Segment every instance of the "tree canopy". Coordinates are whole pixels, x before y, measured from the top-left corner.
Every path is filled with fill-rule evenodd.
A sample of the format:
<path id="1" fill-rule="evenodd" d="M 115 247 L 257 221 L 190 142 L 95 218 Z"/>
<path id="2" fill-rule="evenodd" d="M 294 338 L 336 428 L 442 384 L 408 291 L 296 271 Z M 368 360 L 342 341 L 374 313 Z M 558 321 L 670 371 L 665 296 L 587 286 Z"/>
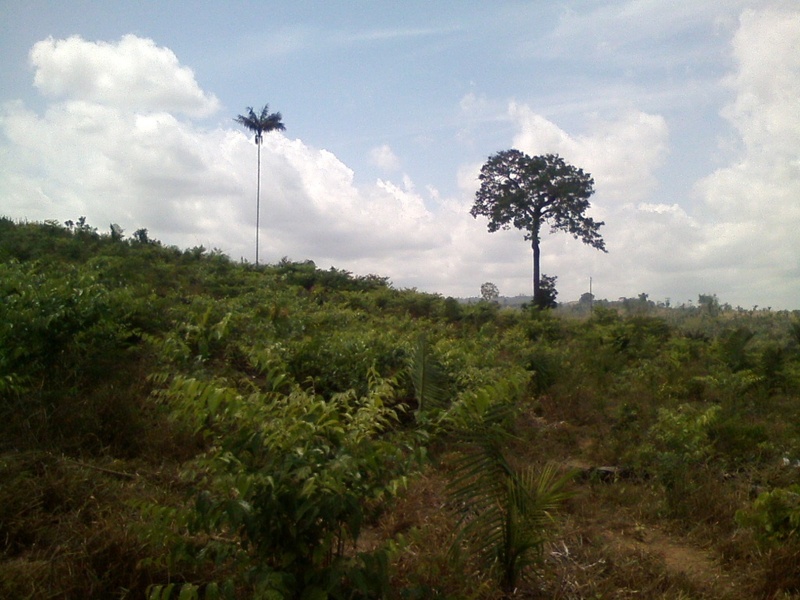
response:
<path id="1" fill-rule="evenodd" d="M 481 285 L 480 291 L 482 299 L 486 301 L 492 302 L 496 302 L 499 297 L 499 289 L 494 283 L 490 282 L 486 282 Z"/>
<path id="2" fill-rule="evenodd" d="M 605 223 L 596 221 L 584 214 L 590 207 L 589 198 L 594 192 L 594 181 L 588 173 L 567 163 L 559 155 L 549 154 L 531 157 L 515 148 L 491 155 L 480 171 L 480 183 L 471 212 L 473 217 L 484 216 L 489 219 L 488 230 L 493 232 L 513 226 L 525 232 L 525 240 L 531 241 L 534 258 L 533 274 L 534 302 L 540 299 L 541 292 L 540 263 L 540 232 L 543 223 L 550 224 L 551 232 L 562 231 L 569 233 L 586 244 L 605 252 L 605 243 L 598 230 Z"/>
<path id="3" fill-rule="evenodd" d="M 267 103 L 262 109 L 260 114 L 256 114 L 252 107 L 247 107 L 247 115 L 237 115 L 235 121 L 250 130 L 256 133 L 255 142 L 260 145 L 262 139 L 262 134 L 277 130 L 282 131 L 286 129 L 282 121 L 282 117 L 280 112 L 274 113 L 269 113 L 269 106 Z"/>

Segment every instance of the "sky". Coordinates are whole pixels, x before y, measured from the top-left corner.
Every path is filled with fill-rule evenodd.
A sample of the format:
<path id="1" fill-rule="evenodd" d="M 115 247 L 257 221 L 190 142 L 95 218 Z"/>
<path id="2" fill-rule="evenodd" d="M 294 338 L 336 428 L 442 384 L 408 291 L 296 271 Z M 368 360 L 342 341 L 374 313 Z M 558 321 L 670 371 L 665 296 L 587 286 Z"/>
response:
<path id="1" fill-rule="evenodd" d="M 478 296 L 483 282 L 493 282 L 504 296 L 531 294 L 532 250 L 519 229 L 488 233 L 486 218 L 470 216 L 481 166 L 494 153 L 514 147 L 530 155 L 553 153 L 594 176 L 595 189 L 588 215 L 601 222 L 607 254 L 544 227 L 541 272 L 557 277 L 558 301 L 574 301 L 587 291 L 611 300 L 647 293 L 650 299 L 681 305 L 709 293 L 734 306 L 800 310 L 800 3 L 795 0 L 517 0 L 477 1 L 155 1 L 0 0 L 0 215 L 20 221 L 76 220 L 81 216 L 103 233 L 116 223 L 129 235 L 142 228 L 163 244 L 221 250 L 235 260 L 255 260 L 257 149 L 252 135 L 233 120 L 250 106 L 281 113 L 286 130 L 265 135 L 261 153 L 260 261 L 313 260 L 319 267 L 388 277 L 394 286 L 458 297 Z"/>

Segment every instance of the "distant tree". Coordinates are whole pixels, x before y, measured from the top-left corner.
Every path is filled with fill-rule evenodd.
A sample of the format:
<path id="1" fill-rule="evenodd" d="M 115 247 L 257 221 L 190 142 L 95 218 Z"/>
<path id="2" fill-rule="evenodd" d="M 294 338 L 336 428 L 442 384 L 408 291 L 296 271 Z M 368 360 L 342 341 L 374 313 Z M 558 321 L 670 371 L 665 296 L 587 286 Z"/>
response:
<path id="1" fill-rule="evenodd" d="M 720 304 L 716 294 L 699 294 L 698 301 L 698 306 L 705 312 L 711 316 L 717 316 L 720 311 Z"/>
<path id="2" fill-rule="evenodd" d="M 117 241 L 122 240 L 124 232 L 123 228 L 119 225 L 115 223 L 110 223 L 110 236 L 112 240 Z"/>
<path id="3" fill-rule="evenodd" d="M 141 244 L 148 244 L 150 241 L 148 234 L 148 230 L 145 228 L 140 228 L 134 232 L 133 236 L 132 236 L 135 241 Z"/>
<path id="4" fill-rule="evenodd" d="M 88 224 L 86 216 L 81 216 L 71 229 L 76 233 L 80 235 L 87 236 L 91 236 L 97 234 L 97 229 Z"/>
<path id="5" fill-rule="evenodd" d="M 248 113 L 245 115 L 238 115 L 235 121 L 255 133 L 255 140 L 258 150 L 257 200 L 256 231 L 256 249 L 255 262 L 257 266 L 259 262 L 259 239 L 260 217 L 260 183 L 261 179 L 260 158 L 260 147 L 263 141 L 263 133 L 278 130 L 285 130 L 285 126 L 282 122 L 282 117 L 280 113 L 269 113 L 269 106 L 267 103 L 263 108 L 260 114 L 256 114 L 251 106 L 247 108 Z"/>
<path id="6" fill-rule="evenodd" d="M 533 305 L 541 309 L 555 309 L 558 305 L 556 298 L 558 293 L 555 286 L 557 280 L 557 276 L 548 276 L 543 274 L 539 283 L 539 296 L 537 300 L 536 296 L 533 301 Z"/>
<path id="7" fill-rule="evenodd" d="M 481 285 L 481 296 L 483 300 L 490 302 L 496 302 L 499 297 L 499 289 L 494 283 L 490 282 L 486 282 Z"/>
<path id="8" fill-rule="evenodd" d="M 540 232 L 543 223 L 550 224 L 551 232 L 564 231 L 591 246 L 605 252 L 605 243 L 598 231 L 604 222 L 596 222 L 584 214 L 590 208 L 589 198 L 594 192 L 592 177 L 582 170 L 568 164 L 557 155 L 550 154 L 531 157 L 516 149 L 498 152 L 489 158 L 482 168 L 480 176 L 481 187 L 477 192 L 471 213 L 474 218 L 480 215 L 489 217 L 488 230 L 494 232 L 500 229 L 508 229 L 512 226 L 525 232 L 525 239 L 531 242 L 533 254 L 533 283 L 534 303 L 538 305 L 541 301 L 540 250 Z"/>
<path id="9" fill-rule="evenodd" d="M 454 322 L 459 320 L 463 317 L 463 312 L 459 303 L 454 297 L 447 297 L 444 302 L 444 317 L 449 321 Z"/>
<path id="10" fill-rule="evenodd" d="M 645 293 L 641 293 L 635 298 L 621 298 L 620 300 L 624 309 L 630 314 L 645 314 L 656 307 L 656 303 L 649 299 L 649 294 Z"/>

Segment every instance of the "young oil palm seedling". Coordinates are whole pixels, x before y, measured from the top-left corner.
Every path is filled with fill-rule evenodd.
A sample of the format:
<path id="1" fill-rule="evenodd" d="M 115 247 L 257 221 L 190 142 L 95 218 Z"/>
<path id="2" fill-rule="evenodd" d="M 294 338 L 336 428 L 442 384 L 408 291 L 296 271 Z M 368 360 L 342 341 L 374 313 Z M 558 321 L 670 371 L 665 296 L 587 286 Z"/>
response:
<path id="1" fill-rule="evenodd" d="M 484 569 L 494 574 L 504 594 L 511 595 L 521 581 L 531 574 L 535 566 L 541 559 L 553 513 L 569 495 L 565 487 L 574 475 L 569 472 L 565 473 L 551 464 L 538 471 L 530 466 L 518 472 L 507 460 L 502 449 L 509 440 L 508 424 L 513 413 L 510 404 L 486 402 L 493 390 L 481 390 L 474 395 L 475 406 L 484 406 L 485 410 L 469 410 L 473 417 L 478 417 L 470 428 L 462 433 L 464 444 L 461 456 L 456 462 L 448 493 L 452 504 L 459 511 L 458 534 L 452 550 L 458 552 L 464 549 L 474 554 Z"/>
<path id="2" fill-rule="evenodd" d="M 412 383 L 417 404 L 416 417 L 418 421 L 425 411 L 433 408 L 442 409 L 446 404 L 449 397 L 448 383 L 446 374 L 432 352 L 427 336 L 421 335 L 418 339 L 416 345 L 410 358 L 407 371 Z"/>

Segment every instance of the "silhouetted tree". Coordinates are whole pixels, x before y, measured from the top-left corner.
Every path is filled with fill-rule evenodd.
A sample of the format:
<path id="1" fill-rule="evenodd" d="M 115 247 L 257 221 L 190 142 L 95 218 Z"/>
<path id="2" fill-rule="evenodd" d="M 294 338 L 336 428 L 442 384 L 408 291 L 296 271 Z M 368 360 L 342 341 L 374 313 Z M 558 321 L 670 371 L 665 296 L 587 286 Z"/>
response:
<path id="1" fill-rule="evenodd" d="M 499 299 L 499 289 L 494 283 L 490 282 L 486 282 L 481 285 L 481 296 L 484 301 L 495 302 Z"/>
<path id="2" fill-rule="evenodd" d="M 708 314 L 713 317 L 718 315 L 720 311 L 720 304 L 716 294 L 700 294 L 698 300 L 698 306 Z"/>
<path id="3" fill-rule="evenodd" d="M 525 232 L 525 240 L 530 240 L 533 252 L 533 282 L 534 304 L 541 305 L 540 248 L 540 231 L 543 223 L 549 223 L 552 232 L 559 230 L 569 233 L 589 245 L 605 252 L 605 243 L 598 231 L 603 222 L 596 222 L 584 214 L 590 207 L 589 198 L 594 192 L 592 177 L 580 169 L 570 165 L 557 155 L 550 154 L 531 157 L 516 149 L 498 152 L 489 158 L 482 168 L 480 176 L 481 187 L 477 192 L 471 212 L 472 217 L 485 216 L 489 219 L 488 230 L 492 232 L 513 226 Z"/>
<path id="4" fill-rule="evenodd" d="M 555 309 L 558 305 L 557 300 L 556 300 L 558 293 L 555 286 L 557 280 L 557 276 L 549 276 L 542 274 L 539 284 L 539 296 L 533 298 L 533 305 L 541 309 Z"/>
<path id="5" fill-rule="evenodd" d="M 260 217 L 260 147 L 263 141 L 263 133 L 278 130 L 285 130 L 285 126 L 282 122 L 282 117 L 280 113 L 269 113 L 269 106 L 267 103 L 263 108 L 260 114 L 256 114 L 251 106 L 247 108 L 247 115 L 238 115 L 235 121 L 255 133 L 255 142 L 258 148 L 257 202 L 256 235 L 256 249 L 255 262 L 258 266 L 259 258 L 259 239 Z"/>

